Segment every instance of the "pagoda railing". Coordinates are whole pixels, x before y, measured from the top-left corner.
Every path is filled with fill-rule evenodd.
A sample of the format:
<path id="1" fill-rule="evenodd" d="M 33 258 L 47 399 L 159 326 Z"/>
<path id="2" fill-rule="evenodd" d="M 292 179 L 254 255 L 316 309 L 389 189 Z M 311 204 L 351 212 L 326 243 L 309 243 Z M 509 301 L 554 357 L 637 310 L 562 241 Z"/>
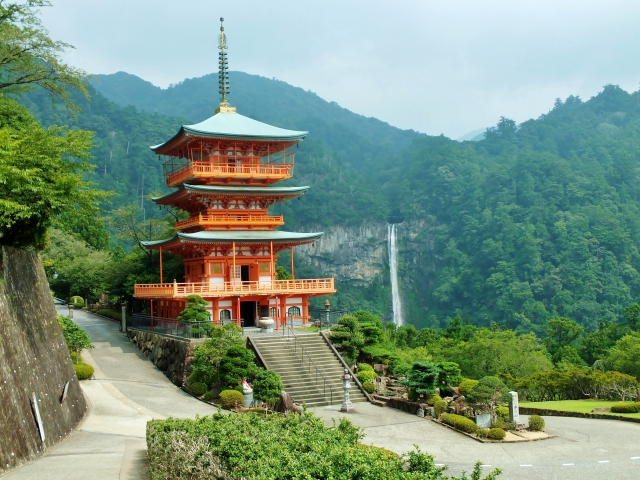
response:
<path id="1" fill-rule="evenodd" d="M 199 283 L 182 283 L 138 284 L 134 285 L 134 297 L 139 298 L 183 298 L 193 294 L 209 297 L 290 294 L 328 294 L 335 293 L 334 278 L 319 279 L 279 280 L 256 282 L 241 282 L 209 283 L 205 282 Z"/>
<path id="2" fill-rule="evenodd" d="M 170 172 L 165 172 L 165 178 L 167 186 L 172 187 L 193 179 L 204 178 L 209 178 L 247 180 L 277 181 L 290 178 L 293 174 L 293 164 L 283 164 L 261 163 L 246 164 L 242 165 L 238 164 L 222 164 L 200 161 L 187 162 L 183 167 Z"/>
<path id="3" fill-rule="evenodd" d="M 284 224 L 284 220 L 282 215 L 272 216 L 261 214 L 207 214 L 203 215 L 201 214 L 176 223 L 176 229 L 179 230 L 198 226 L 203 227 L 216 227 L 239 228 L 274 228 Z"/>

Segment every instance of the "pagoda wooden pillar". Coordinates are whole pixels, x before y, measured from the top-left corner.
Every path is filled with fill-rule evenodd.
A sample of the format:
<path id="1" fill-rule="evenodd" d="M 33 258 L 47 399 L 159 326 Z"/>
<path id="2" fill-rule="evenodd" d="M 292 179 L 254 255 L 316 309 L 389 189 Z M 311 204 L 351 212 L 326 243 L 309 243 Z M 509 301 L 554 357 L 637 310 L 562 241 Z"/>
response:
<path id="1" fill-rule="evenodd" d="M 281 315 L 283 328 L 286 327 L 287 323 L 286 308 L 286 298 L 284 295 L 280 297 L 280 313 Z"/>

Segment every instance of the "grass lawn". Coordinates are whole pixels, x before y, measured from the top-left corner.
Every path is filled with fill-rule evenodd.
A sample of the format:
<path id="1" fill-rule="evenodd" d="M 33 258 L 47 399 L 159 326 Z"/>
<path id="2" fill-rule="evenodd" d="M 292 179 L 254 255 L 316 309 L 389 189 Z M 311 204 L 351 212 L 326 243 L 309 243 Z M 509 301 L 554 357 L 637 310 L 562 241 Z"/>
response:
<path id="1" fill-rule="evenodd" d="M 623 402 L 585 399 L 586 400 L 569 400 L 559 401 L 537 402 L 520 402 L 520 406 L 525 407 L 537 408 L 564 411 L 578 412 L 583 413 L 591 413 L 592 408 L 599 408 L 610 407 L 613 405 L 622 404 Z M 625 414 L 606 412 L 594 412 L 596 413 L 611 414 L 609 415 L 640 418 L 640 413 Z M 625 403 L 634 403 L 632 402 L 624 402 Z"/>

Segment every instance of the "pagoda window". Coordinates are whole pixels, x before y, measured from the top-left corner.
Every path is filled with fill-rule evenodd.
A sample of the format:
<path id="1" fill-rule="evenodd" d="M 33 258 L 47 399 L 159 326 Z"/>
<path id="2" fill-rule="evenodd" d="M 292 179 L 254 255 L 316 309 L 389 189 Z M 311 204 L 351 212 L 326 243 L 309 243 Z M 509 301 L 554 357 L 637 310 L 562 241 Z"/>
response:
<path id="1" fill-rule="evenodd" d="M 219 318 L 221 322 L 227 321 L 231 319 L 231 311 L 228 309 L 224 309 L 219 311 Z"/>
<path id="2" fill-rule="evenodd" d="M 293 306 L 288 308 L 287 315 L 291 317 L 292 316 L 299 316 L 301 315 L 301 311 L 300 307 L 296 306 Z"/>
<path id="3" fill-rule="evenodd" d="M 277 315 L 277 311 L 276 307 L 270 307 L 269 310 L 269 316 L 272 318 L 276 318 Z"/>

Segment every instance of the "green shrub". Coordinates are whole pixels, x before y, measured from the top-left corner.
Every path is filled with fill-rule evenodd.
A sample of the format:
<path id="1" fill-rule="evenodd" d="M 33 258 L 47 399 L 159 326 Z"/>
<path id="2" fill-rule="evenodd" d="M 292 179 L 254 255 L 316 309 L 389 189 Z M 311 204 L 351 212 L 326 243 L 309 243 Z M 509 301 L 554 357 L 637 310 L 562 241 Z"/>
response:
<path id="1" fill-rule="evenodd" d="M 369 394 L 373 394 L 376 390 L 376 388 L 373 382 L 364 382 L 362 385 L 364 390 Z"/>
<path id="2" fill-rule="evenodd" d="M 358 370 L 358 374 L 359 373 L 367 371 L 374 371 L 373 367 L 369 364 L 365 363 L 358 363 L 357 366 Z"/>
<path id="3" fill-rule="evenodd" d="M 480 438 L 487 438 L 489 430 L 487 429 L 482 428 L 478 428 L 478 429 L 476 432 L 476 436 L 478 436 Z"/>
<path id="4" fill-rule="evenodd" d="M 257 372 L 252 385 L 254 396 L 264 401 L 270 405 L 274 405 L 280 397 L 280 395 L 284 388 L 280 375 L 274 371 L 261 369 Z"/>
<path id="5" fill-rule="evenodd" d="M 436 418 L 440 418 L 439 417 L 446 412 L 447 404 L 444 400 L 440 399 L 441 400 L 437 400 L 434 404 L 434 414 Z"/>
<path id="6" fill-rule="evenodd" d="M 81 308 L 85 306 L 85 302 L 83 298 L 79 296 L 72 296 L 69 301 L 69 304 L 73 305 L 75 309 L 76 308 Z"/>
<path id="7" fill-rule="evenodd" d="M 109 309 L 100 309 L 95 312 L 95 313 L 110 318 L 114 320 L 121 321 L 122 319 L 122 313 L 115 310 Z"/>
<path id="8" fill-rule="evenodd" d="M 216 397 L 213 391 L 208 391 L 206 392 L 205 393 L 203 399 L 208 402 L 212 402 Z"/>
<path id="9" fill-rule="evenodd" d="M 90 378 L 94 373 L 94 368 L 90 365 L 83 363 L 74 363 L 73 366 L 77 376 L 79 380 L 85 380 Z"/>
<path id="10" fill-rule="evenodd" d="M 147 423 L 147 440 L 150 475 L 152 479 L 204 479 L 219 476 L 213 471 L 216 464 L 230 478 L 250 478 L 254 480 L 267 480 L 286 477 L 292 478 L 353 479 L 368 480 L 391 479 L 401 480 L 420 479 L 443 480 L 446 476 L 443 468 L 437 467 L 432 456 L 415 450 L 400 456 L 392 454 L 385 450 L 360 443 L 362 431 L 343 418 L 334 426 L 328 427 L 321 418 L 308 413 L 301 415 L 266 415 L 259 410 L 241 415 L 216 414 L 196 419 L 179 419 L 153 420 Z M 469 478 L 495 478 L 495 473 L 483 472 L 478 464 L 469 474 Z"/>
<path id="11" fill-rule="evenodd" d="M 398 377 L 406 376 L 411 369 L 411 366 L 412 365 L 397 359 L 391 360 L 390 367 L 391 373 Z"/>
<path id="12" fill-rule="evenodd" d="M 441 396 L 437 394 L 433 394 L 428 397 L 426 403 L 430 406 L 434 406 L 436 402 L 442 400 Z"/>
<path id="13" fill-rule="evenodd" d="M 254 362 L 255 356 L 253 352 L 244 346 L 234 345 L 227 349 L 224 355 L 220 360 L 219 369 L 219 377 L 223 384 L 230 388 L 234 388 L 240 386 L 241 381 L 252 377 L 258 369 Z"/>
<path id="14" fill-rule="evenodd" d="M 370 370 L 366 370 L 362 372 L 358 371 L 357 377 L 360 382 L 363 383 L 372 382 L 377 378 L 377 374 L 372 369 Z"/>
<path id="15" fill-rule="evenodd" d="M 223 408 L 228 409 L 232 409 L 236 407 L 236 403 L 238 406 L 242 406 L 244 402 L 244 398 L 243 394 L 235 390 L 225 390 L 220 393 L 220 402 Z"/>
<path id="16" fill-rule="evenodd" d="M 532 431 L 543 431 L 543 430 L 545 426 L 545 422 L 543 418 L 541 416 L 537 415 L 530 415 L 529 418 L 529 430 Z"/>
<path id="17" fill-rule="evenodd" d="M 504 422 L 508 422 L 510 418 L 509 409 L 509 408 L 505 406 L 501 406 L 496 408 L 496 413 Z"/>
<path id="18" fill-rule="evenodd" d="M 191 391 L 194 395 L 199 396 L 203 395 L 207 390 L 207 386 L 205 383 L 201 382 L 196 382 L 192 384 L 188 384 Z"/>
<path id="19" fill-rule="evenodd" d="M 440 418 L 442 422 L 464 432 L 474 434 L 478 429 L 476 423 L 472 420 L 463 416 L 454 414 L 442 414 Z"/>
<path id="20" fill-rule="evenodd" d="M 76 354 L 71 356 L 75 363 L 78 363 L 80 356 L 80 352 L 84 349 L 90 349 L 95 347 L 90 343 L 90 338 L 88 334 L 68 317 L 64 316 L 58 316 L 57 319 L 62 331 L 64 339 L 71 354 Z"/>
<path id="21" fill-rule="evenodd" d="M 221 327 L 212 327 L 209 333 L 210 337 L 194 348 L 192 368 L 192 376 L 194 376 L 194 381 L 201 381 L 212 387 L 218 382 L 218 371 L 221 360 L 231 346 L 245 346 L 245 341 L 242 337 L 241 331 L 239 327 L 232 322 Z"/>
<path id="22" fill-rule="evenodd" d="M 476 386 L 478 382 L 477 380 L 467 379 L 463 379 L 458 386 L 459 392 L 460 394 L 465 396 L 466 397 L 472 389 Z"/>
<path id="23" fill-rule="evenodd" d="M 501 416 L 496 416 L 493 421 L 492 423 L 492 427 L 497 428 L 503 429 L 506 428 L 506 423 L 504 420 Z"/>
<path id="24" fill-rule="evenodd" d="M 611 408 L 611 413 L 636 413 L 640 412 L 640 403 L 628 403 L 626 404 L 613 405 Z"/>
<path id="25" fill-rule="evenodd" d="M 502 440 L 506 437 L 506 432 L 501 428 L 492 428 L 488 430 L 486 437 L 493 440 Z"/>

